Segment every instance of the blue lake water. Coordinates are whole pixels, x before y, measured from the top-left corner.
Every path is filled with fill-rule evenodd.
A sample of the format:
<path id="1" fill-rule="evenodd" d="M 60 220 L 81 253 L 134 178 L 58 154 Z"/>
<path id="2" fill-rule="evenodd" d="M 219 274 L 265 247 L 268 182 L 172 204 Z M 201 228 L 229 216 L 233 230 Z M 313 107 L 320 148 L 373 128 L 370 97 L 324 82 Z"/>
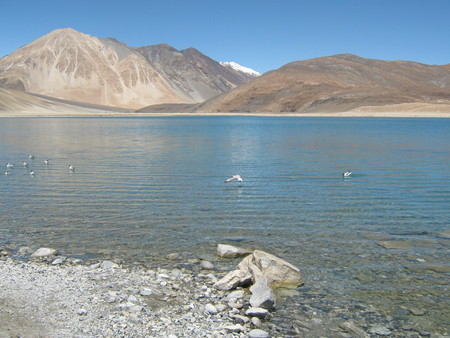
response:
<path id="1" fill-rule="evenodd" d="M 300 267 L 306 279 L 321 284 L 332 293 L 370 298 L 374 290 L 399 289 L 419 279 L 421 283 L 409 287 L 423 290 L 438 289 L 440 310 L 429 305 L 433 315 L 449 306 L 440 297 L 448 290 L 449 242 L 441 233 L 450 229 L 450 119 L 244 117 L 135 117 L 131 118 L 0 118 L 0 161 L 4 167 L 0 181 L 0 245 L 53 247 L 68 255 L 112 257 L 120 256 L 128 260 L 157 260 L 172 252 L 177 252 L 188 258 L 214 253 L 217 243 L 226 243 L 268 251 Z M 379 241 L 404 244 L 408 248 L 386 249 Z M 245 182 L 223 183 L 232 174 L 240 174 Z M 25 159 L 36 173 L 33 178 L 22 164 Z M 15 163 L 9 175 L 3 175 L 7 162 Z M 348 169 L 354 173 L 349 179 L 343 179 L 342 173 Z M 365 281 L 364 276 L 385 276 L 381 279 Z M 74 174 L 68 171 L 69 163 L 76 167 Z M 35 155 L 35 159 L 27 160 L 30 153 Z"/>

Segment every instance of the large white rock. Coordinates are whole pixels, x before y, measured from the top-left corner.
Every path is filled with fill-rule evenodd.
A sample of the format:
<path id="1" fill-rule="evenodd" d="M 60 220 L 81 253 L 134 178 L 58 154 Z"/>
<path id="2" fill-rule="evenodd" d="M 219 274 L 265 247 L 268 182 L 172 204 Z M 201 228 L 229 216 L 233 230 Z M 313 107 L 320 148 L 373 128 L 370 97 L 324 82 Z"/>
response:
<path id="1" fill-rule="evenodd" d="M 302 277 L 299 269 L 293 265 L 275 256 L 260 250 L 256 250 L 251 254 L 244 258 L 239 264 L 237 270 L 232 271 L 215 283 L 215 287 L 221 290 L 231 290 L 239 286 L 248 286 L 262 278 L 266 278 L 268 282 L 269 286 L 276 288 L 279 287 L 296 287 L 302 283 Z"/>
<path id="2" fill-rule="evenodd" d="M 218 244 L 217 249 L 217 254 L 221 257 L 229 258 L 234 257 L 242 256 L 250 254 L 252 251 L 230 245 L 222 244 Z"/>
<path id="3" fill-rule="evenodd" d="M 57 251 L 56 249 L 48 248 L 39 248 L 30 256 L 35 257 L 45 257 L 54 255 L 58 252 Z"/>

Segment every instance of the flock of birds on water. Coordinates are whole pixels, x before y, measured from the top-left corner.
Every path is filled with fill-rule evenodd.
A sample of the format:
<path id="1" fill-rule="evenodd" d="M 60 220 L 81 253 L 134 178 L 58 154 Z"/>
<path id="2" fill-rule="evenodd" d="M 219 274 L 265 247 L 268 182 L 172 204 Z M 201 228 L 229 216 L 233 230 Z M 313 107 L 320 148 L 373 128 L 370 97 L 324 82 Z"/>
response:
<path id="1" fill-rule="evenodd" d="M 11 172 L 10 169 L 14 168 L 14 164 L 10 162 L 7 162 L 6 165 L 6 169 L 5 174 L 6 176 L 10 175 Z M 71 172 L 71 173 L 75 172 L 75 168 L 74 166 L 70 164 L 68 167 L 69 172 Z M 30 162 L 24 161 L 23 160 L 22 165 L 25 168 L 29 168 Z M 34 176 L 35 174 L 34 170 L 33 169 L 29 169 L 29 172 L 30 176 Z M 33 160 L 35 159 L 35 155 L 31 154 L 28 156 L 29 160 Z M 51 162 L 47 159 L 46 160 L 45 158 L 44 163 L 47 167 L 50 163 Z"/>
<path id="2" fill-rule="evenodd" d="M 239 182 L 243 182 L 242 176 L 238 175 L 231 175 L 233 176 L 225 180 L 225 183 L 228 183 L 236 181 Z M 14 164 L 7 161 L 6 166 L 6 170 L 5 175 L 10 175 L 10 169 L 14 168 Z M 353 175 L 351 171 L 347 170 L 341 175 L 345 178 L 347 178 Z M 69 172 L 73 173 L 74 171 L 75 173 L 75 168 L 71 163 L 68 167 Z M 23 167 L 28 168 L 29 166 L 29 162 L 23 161 Z M 35 155 L 31 154 L 27 157 L 31 160 L 35 160 Z M 30 176 L 34 176 L 35 174 L 34 170 L 30 169 L 29 172 Z M 46 166 L 50 165 L 49 164 L 49 160 L 47 159 L 43 161 Z"/>

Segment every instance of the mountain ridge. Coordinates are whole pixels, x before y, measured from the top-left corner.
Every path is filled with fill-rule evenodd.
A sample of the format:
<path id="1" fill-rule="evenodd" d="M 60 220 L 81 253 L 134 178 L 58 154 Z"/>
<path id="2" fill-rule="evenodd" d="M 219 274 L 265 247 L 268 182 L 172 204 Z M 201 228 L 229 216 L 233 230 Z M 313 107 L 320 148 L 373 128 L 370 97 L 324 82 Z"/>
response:
<path id="1" fill-rule="evenodd" d="M 53 31 L 10 54 L 0 59 L 0 83 L 9 88 L 70 100 L 126 108 L 140 108 L 151 104 L 172 103 L 197 103 L 249 81 L 247 75 L 232 71 L 197 51 L 190 50 L 182 51 L 185 63 L 189 64 L 193 77 L 187 78 L 173 72 L 168 77 L 162 69 L 180 52 L 174 48 L 166 55 L 167 59 L 161 59 L 159 63 L 152 64 L 153 60 L 141 54 L 144 49 L 131 47 L 113 38 L 99 38 L 82 33 L 70 28 L 66 28 Z M 205 64 L 205 60 L 212 64 L 210 73 L 203 72 L 195 66 Z"/>
<path id="2" fill-rule="evenodd" d="M 197 112 L 227 112 L 310 113 L 347 111 L 403 104 L 422 104 L 442 105 L 443 109 L 447 111 L 450 104 L 450 73 L 445 66 L 432 66 L 410 61 L 387 61 L 363 58 L 352 54 L 340 54 L 292 62 L 264 74 L 248 83 L 221 95 L 213 98 L 199 105 Z"/>

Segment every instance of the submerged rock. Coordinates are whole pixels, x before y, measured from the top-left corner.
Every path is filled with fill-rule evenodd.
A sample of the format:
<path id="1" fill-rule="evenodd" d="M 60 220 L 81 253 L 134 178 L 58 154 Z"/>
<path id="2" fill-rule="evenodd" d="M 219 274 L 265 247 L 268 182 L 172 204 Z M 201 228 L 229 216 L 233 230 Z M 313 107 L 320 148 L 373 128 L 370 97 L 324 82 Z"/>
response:
<path id="1" fill-rule="evenodd" d="M 217 249 L 217 254 L 221 257 L 225 258 L 229 258 L 243 256 L 250 254 L 253 251 L 245 249 L 229 245 L 223 244 L 218 244 Z"/>
<path id="2" fill-rule="evenodd" d="M 39 248 L 30 256 L 35 257 L 45 257 L 54 255 L 58 252 L 57 251 L 56 249 L 48 248 Z"/>

